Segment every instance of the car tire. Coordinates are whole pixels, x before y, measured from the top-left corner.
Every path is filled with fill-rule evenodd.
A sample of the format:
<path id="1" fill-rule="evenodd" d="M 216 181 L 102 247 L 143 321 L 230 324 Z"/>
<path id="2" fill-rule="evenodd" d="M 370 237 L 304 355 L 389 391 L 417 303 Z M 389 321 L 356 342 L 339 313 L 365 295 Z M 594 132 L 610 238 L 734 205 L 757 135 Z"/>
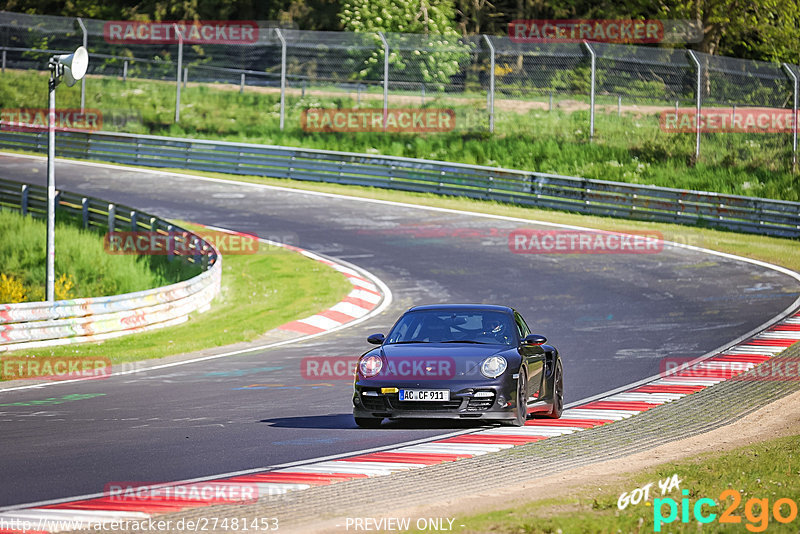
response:
<path id="1" fill-rule="evenodd" d="M 374 417 L 360 417 L 354 416 L 354 419 L 357 426 L 361 428 L 378 428 L 381 424 L 383 419 Z"/>
<path id="2" fill-rule="evenodd" d="M 517 385 L 517 405 L 515 414 L 515 418 L 511 422 L 511 426 L 523 427 L 527 419 L 527 390 L 526 373 L 524 368 L 521 368 L 519 374 Z"/>
<path id="3" fill-rule="evenodd" d="M 556 369 L 554 378 L 553 405 L 550 411 L 542 415 L 546 418 L 557 419 L 561 417 L 563 410 L 563 372 L 560 364 Z"/>

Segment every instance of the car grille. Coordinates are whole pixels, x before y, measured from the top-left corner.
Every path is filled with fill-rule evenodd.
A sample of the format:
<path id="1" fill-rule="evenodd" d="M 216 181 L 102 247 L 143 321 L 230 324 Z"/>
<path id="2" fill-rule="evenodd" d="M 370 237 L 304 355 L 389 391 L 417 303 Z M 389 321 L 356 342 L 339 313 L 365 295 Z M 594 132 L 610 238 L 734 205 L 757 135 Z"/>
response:
<path id="1" fill-rule="evenodd" d="M 452 399 L 449 401 L 435 402 L 421 401 L 399 401 L 398 395 L 388 396 L 387 394 L 387 399 L 392 409 L 404 411 L 455 411 L 459 409 L 462 403 L 461 399 Z"/>
<path id="2" fill-rule="evenodd" d="M 485 411 L 491 408 L 495 401 L 495 397 L 494 395 L 490 397 L 486 397 L 470 398 L 466 411 L 474 412 L 475 411 Z"/>
<path id="3" fill-rule="evenodd" d="M 387 409 L 386 406 L 385 398 L 381 396 L 362 396 L 361 401 L 365 409 L 369 411 L 384 411 Z"/>

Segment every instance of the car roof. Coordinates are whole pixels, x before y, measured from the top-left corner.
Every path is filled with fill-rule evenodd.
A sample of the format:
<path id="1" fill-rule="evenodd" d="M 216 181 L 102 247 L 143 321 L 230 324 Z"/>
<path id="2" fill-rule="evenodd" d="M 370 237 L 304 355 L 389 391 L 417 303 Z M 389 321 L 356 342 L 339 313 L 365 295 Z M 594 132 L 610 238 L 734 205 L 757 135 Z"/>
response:
<path id="1" fill-rule="evenodd" d="M 445 310 L 450 311 L 465 311 L 469 310 L 474 311 L 490 311 L 514 314 L 514 310 L 508 306 L 481 304 L 433 304 L 431 305 L 423 305 L 411 307 L 407 312 L 416 311 L 441 311 Z"/>

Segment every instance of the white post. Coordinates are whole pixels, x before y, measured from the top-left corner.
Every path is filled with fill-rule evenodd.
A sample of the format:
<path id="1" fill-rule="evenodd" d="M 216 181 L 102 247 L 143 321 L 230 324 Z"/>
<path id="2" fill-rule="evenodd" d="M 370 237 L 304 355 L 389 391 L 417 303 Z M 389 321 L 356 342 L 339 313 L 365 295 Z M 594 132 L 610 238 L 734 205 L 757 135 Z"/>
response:
<path id="1" fill-rule="evenodd" d="M 286 66 L 287 46 L 286 41 L 280 29 L 276 27 L 275 31 L 281 43 L 282 50 L 281 51 L 281 77 L 280 110 L 280 130 L 284 130 L 285 118 L 285 99 L 286 77 Z"/>
<path id="2" fill-rule="evenodd" d="M 87 31 L 82 19 L 78 16 L 77 21 L 83 34 L 83 47 L 86 48 L 88 47 L 87 35 Z M 83 114 L 85 107 L 85 86 L 86 80 L 85 75 L 81 80 L 81 104 L 80 109 Z"/>
<path id="3" fill-rule="evenodd" d="M 243 94 L 245 83 L 245 73 L 241 73 L 240 80 L 240 94 Z"/>
<path id="4" fill-rule="evenodd" d="M 490 51 L 490 66 L 489 89 L 489 96 L 488 100 L 489 110 L 489 132 L 493 134 L 494 128 L 494 105 L 495 83 L 495 49 L 488 35 L 483 35 L 484 39 L 488 46 Z"/>
<path id="5" fill-rule="evenodd" d="M 783 63 L 784 69 L 791 78 L 793 82 L 793 118 L 792 122 L 793 126 L 793 135 L 792 148 L 793 152 L 792 163 L 793 171 L 797 171 L 797 156 L 798 134 L 798 114 L 798 92 L 799 88 L 798 81 L 798 77 L 787 63 Z"/>
<path id="6" fill-rule="evenodd" d="M 695 163 L 699 158 L 700 149 L 701 119 L 702 93 L 702 67 L 693 50 L 688 50 L 688 54 L 695 66 L 697 70 L 696 97 L 696 136 Z"/>
<path id="7" fill-rule="evenodd" d="M 377 32 L 383 44 L 384 50 L 384 77 L 383 114 L 383 129 L 386 130 L 388 121 L 388 87 L 389 65 L 389 48 L 388 43 L 384 36 L 383 32 Z"/>
<path id="8" fill-rule="evenodd" d="M 47 213 L 46 236 L 46 302 L 54 302 L 54 268 L 55 250 L 54 246 L 55 236 L 54 226 L 55 220 L 55 199 L 56 195 L 55 188 L 54 162 L 55 156 L 55 90 L 58 83 L 61 67 L 55 58 L 51 58 L 50 63 L 49 98 L 48 129 L 47 185 Z"/>
<path id="9" fill-rule="evenodd" d="M 176 92 L 176 101 L 174 122 L 178 124 L 180 117 L 180 107 L 181 85 L 182 66 L 183 44 L 183 36 L 177 24 L 173 24 L 173 27 L 178 37 L 178 58 L 177 69 Z"/>
<path id="10" fill-rule="evenodd" d="M 590 55 L 591 61 L 591 80 L 590 93 L 590 140 L 592 140 L 594 135 L 595 111 L 595 84 L 596 62 L 596 56 L 595 52 L 591 46 L 587 41 L 583 41 L 583 43 Z"/>

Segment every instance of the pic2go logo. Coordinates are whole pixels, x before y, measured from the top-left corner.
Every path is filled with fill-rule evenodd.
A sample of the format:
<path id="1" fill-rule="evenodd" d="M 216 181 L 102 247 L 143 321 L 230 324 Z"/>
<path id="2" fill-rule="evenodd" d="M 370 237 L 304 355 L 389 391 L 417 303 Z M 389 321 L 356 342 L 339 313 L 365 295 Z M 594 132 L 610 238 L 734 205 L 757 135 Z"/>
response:
<path id="1" fill-rule="evenodd" d="M 699 498 L 692 507 L 687 497 L 690 491 L 683 489 L 682 493 L 684 497 L 678 502 L 671 498 L 656 498 L 653 503 L 654 531 L 661 532 L 663 525 L 675 522 L 680 512 L 680 520 L 683 524 L 690 522 L 690 511 L 699 524 L 708 524 L 717 519 L 717 514 L 711 511 L 720 505 L 711 498 Z M 771 513 L 773 519 L 783 524 L 790 523 L 796 519 L 798 512 L 797 502 L 788 498 L 777 499 L 770 508 L 769 498 L 751 498 L 744 504 L 744 514 L 747 521 L 745 528 L 751 532 L 764 532 L 768 527 Z M 742 517 L 735 512 L 743 499 L 737 490 L 728 489 L 720 493 L 719 502 L 732 498 L 732 502 L 719 515 L 718 522 L 722 524 L 742 524 Z M 668 511 L 665 517 L 665 506 Z"/>

